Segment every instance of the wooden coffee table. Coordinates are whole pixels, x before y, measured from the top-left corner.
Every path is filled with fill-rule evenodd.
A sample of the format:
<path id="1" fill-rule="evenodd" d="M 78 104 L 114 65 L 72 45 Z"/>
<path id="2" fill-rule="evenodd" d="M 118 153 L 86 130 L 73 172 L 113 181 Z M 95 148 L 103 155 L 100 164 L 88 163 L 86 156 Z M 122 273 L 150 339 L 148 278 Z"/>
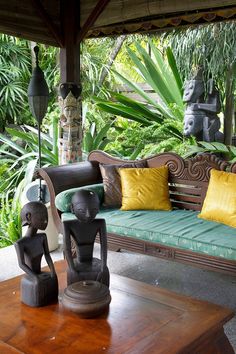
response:
<path id="1" fill-rule="evenodd" d="M 80 353 L 84 354 L 111 353 L 115 354 L 132 353 L 138 354 L 149 353 L 162 353 L 170 354 L 174 353 L 199 354 L 230 354 L 234 352 L 223 330 L 223 325 L 235 315 L 231 310 L 205 302 L 199 301 L 149 285 L 116 275 L 111 275 L 111 291 L 112 299 L 109 312 L 95 319 L 81 319 L 74 313 L 64 310 L 60 303 L 40 308 L 32 308 L 20 303 L 20 276 L 0 283 L 0 354 L 21 353 L 36 354 L 54 353 L 61 354 Z M 66 286 L 65 261 L 55 263 L 61 290 Z"/>

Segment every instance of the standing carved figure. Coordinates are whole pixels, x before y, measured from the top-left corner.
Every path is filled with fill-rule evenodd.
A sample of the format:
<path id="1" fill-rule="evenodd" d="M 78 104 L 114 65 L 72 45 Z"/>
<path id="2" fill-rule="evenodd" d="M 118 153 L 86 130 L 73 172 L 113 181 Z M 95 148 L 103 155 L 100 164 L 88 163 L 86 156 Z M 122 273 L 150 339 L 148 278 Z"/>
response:
<path id="1" fill-rule="evenodd" d="M 59 135 L 59 156 L 60 164 L 64 164 L 74 162 L 81 160 L 82 154 L 81 148 L 82 136 L 82 124 L 80 110 L 80 100 L 79 96 L 82 90 L 76 85 L 72 83 L 65 83 L 60 85 L 60 93 L 59 102 L 61 109 L 62 113 L 60 118 Z"/>
<path id="2" fill-rule="evenodd" d="M 184 118 L 184 135 L 187 137 L 191 136 L 195 136 L 198 141 L 202 140 L 210 142 L 215 141 L 223 142 L 224 138 L 223 134 L 219 130 L 221 125 L 219 117 L 217 115 L 220 111 L 221 108 L 220 103 L 219 92 L 215 87 L 214 83 L 212 79 L 209 80 L 208 85 L 209 88 L 205 102 L 204 100 L 204 86 L 202 78 L 199 72 L 194 79 L 190 80 L 186 83 L 183 97 L 183 101 L 187 103 Z"/>
<path id="3" fill-rule="evenodd" d="M 109 286 L 109 271 L 107 265 L 107 241 L 106 224 L 104 219 L 95 219 L 96 216 L 99 210 L 99 198 L 95 192 L 87 190 L 80 190 L 73 195 L 71 208 L 78 220 L 69 220 L 63 222 L 64 246 L 65 256 L 69 267 L 67 271 L 67 285 L 83 280 L 89 280 L 98 281 L 108 286 Z M 99 234 L 100 240 L 101 259 L 93 258 L 93 252 L 95 239 L 97 234 Z M 76 253 L 76 257 L 73 258 L 72 251 L 72 240 L 75 245 Z"/>
<path id="4" fill-rule="evenodd" d="M 43 306 L 55 301 L 57 301 L 58 295 L 58 281 L 53 262 L 50 255 L 48 247 L 47 238 L 45 233 L 37 233 L 38 229 L 45 230 L 47 226 L 48 220 L 47 208 L 42 202 L 28 202 L 21 210 L 22 226 L 29 225 L 26 235 L 14 244 L 17 254 L 19 266 L 26 274 L 26 275 L 22 277 L 21 284 L 21 301 L 26 304 L 33 307 Z M 41 260 L 43 255 L 44 255 L 50 271 L 41 271 Z"/>

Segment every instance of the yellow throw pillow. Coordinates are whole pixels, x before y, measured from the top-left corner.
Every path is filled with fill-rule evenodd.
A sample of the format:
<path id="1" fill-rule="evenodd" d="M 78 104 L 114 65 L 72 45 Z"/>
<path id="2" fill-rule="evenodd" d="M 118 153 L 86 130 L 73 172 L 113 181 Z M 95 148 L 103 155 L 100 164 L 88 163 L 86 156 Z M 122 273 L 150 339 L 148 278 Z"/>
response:
<path id="1" fill-rule="evenodd" d="M 168 179 L 168 166 L 162 166 L 157 168 L 126 168 L 124 169 L 120 168 L 119 171 L 121 177 L 122 195 L 122 205 L 121 210 L 171 210 L 171 204 L 169 196 Z"/>
<path id="2" fill-rule="evenodd" d="M 229 226 L 236 227 L 236 174 L 212 169 L 210 173 L 210 178 L 206 196 L 203 205 L 201 212 L 197 217 L 218 222 L 225 224 Z"/>

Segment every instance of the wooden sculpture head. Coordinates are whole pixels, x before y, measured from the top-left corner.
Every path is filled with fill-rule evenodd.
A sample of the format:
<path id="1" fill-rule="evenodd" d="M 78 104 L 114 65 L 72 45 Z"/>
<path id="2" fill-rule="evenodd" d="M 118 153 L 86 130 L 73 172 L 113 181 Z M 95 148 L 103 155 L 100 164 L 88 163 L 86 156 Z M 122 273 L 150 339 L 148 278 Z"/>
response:
<path id="1" fill-rule="evenodd" d="M 75 193 L 72 198 L 71 210 L 75 215 L 80 222 L 84 222 L 84 223 L 93 221 L 99 211 L 99 203 L 100 205 L 99 199 L 96 193 L 92 191 L 88 190 L 80 190 Z"/>
<path id="2" fill-rule="evenodd" d="M 48 214 L 46 206 L 42 203 L 37 201 L 33 202 L 30 202 L 24 205 L 24 206 L 21 211 L 21 214 L 20 214 L 22 222 L 22 226 L 29 225 L 30 228 L 44 230 L 46 229 L 48 222 Z"/>

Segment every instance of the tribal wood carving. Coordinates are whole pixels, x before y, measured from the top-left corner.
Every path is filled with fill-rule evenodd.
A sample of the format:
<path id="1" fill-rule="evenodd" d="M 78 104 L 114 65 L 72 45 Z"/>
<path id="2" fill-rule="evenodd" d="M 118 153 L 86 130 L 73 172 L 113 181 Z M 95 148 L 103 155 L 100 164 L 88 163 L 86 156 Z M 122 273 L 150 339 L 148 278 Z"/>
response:
<path id="1" fill-rule="evenodd" d="M 200 154 L 195 157 L 186 159 L 182 158 L 176 154 L 172 153 L 164 153 L 147 159 L 149 167 L 156 167 L 164 164 L 169 166 L 170 179 L 175 178 L 182 180 L 193 180 L 197 182 L 201 181 L 208 182 L 210 175 L 210 170 L 213 168 L 219 170 L 225 171 L 230 164 L 226 161 L 222 160 L 216 156 L 211 154 Z"/>
<path id="2" fill-rule="evenodd" d="M 80 161 L 82 157 L 81 142 L 82 144 L 82 121 L 80 111 L 80 98 L 81 88 L 76 85 L 72 83 L 65 83 L 60 85 L 60 89 L 59 104 L 61 108 L 62 113 L 60 118 L 59 133 L 59 156 L 60 164 L 65 164 Z"/>

